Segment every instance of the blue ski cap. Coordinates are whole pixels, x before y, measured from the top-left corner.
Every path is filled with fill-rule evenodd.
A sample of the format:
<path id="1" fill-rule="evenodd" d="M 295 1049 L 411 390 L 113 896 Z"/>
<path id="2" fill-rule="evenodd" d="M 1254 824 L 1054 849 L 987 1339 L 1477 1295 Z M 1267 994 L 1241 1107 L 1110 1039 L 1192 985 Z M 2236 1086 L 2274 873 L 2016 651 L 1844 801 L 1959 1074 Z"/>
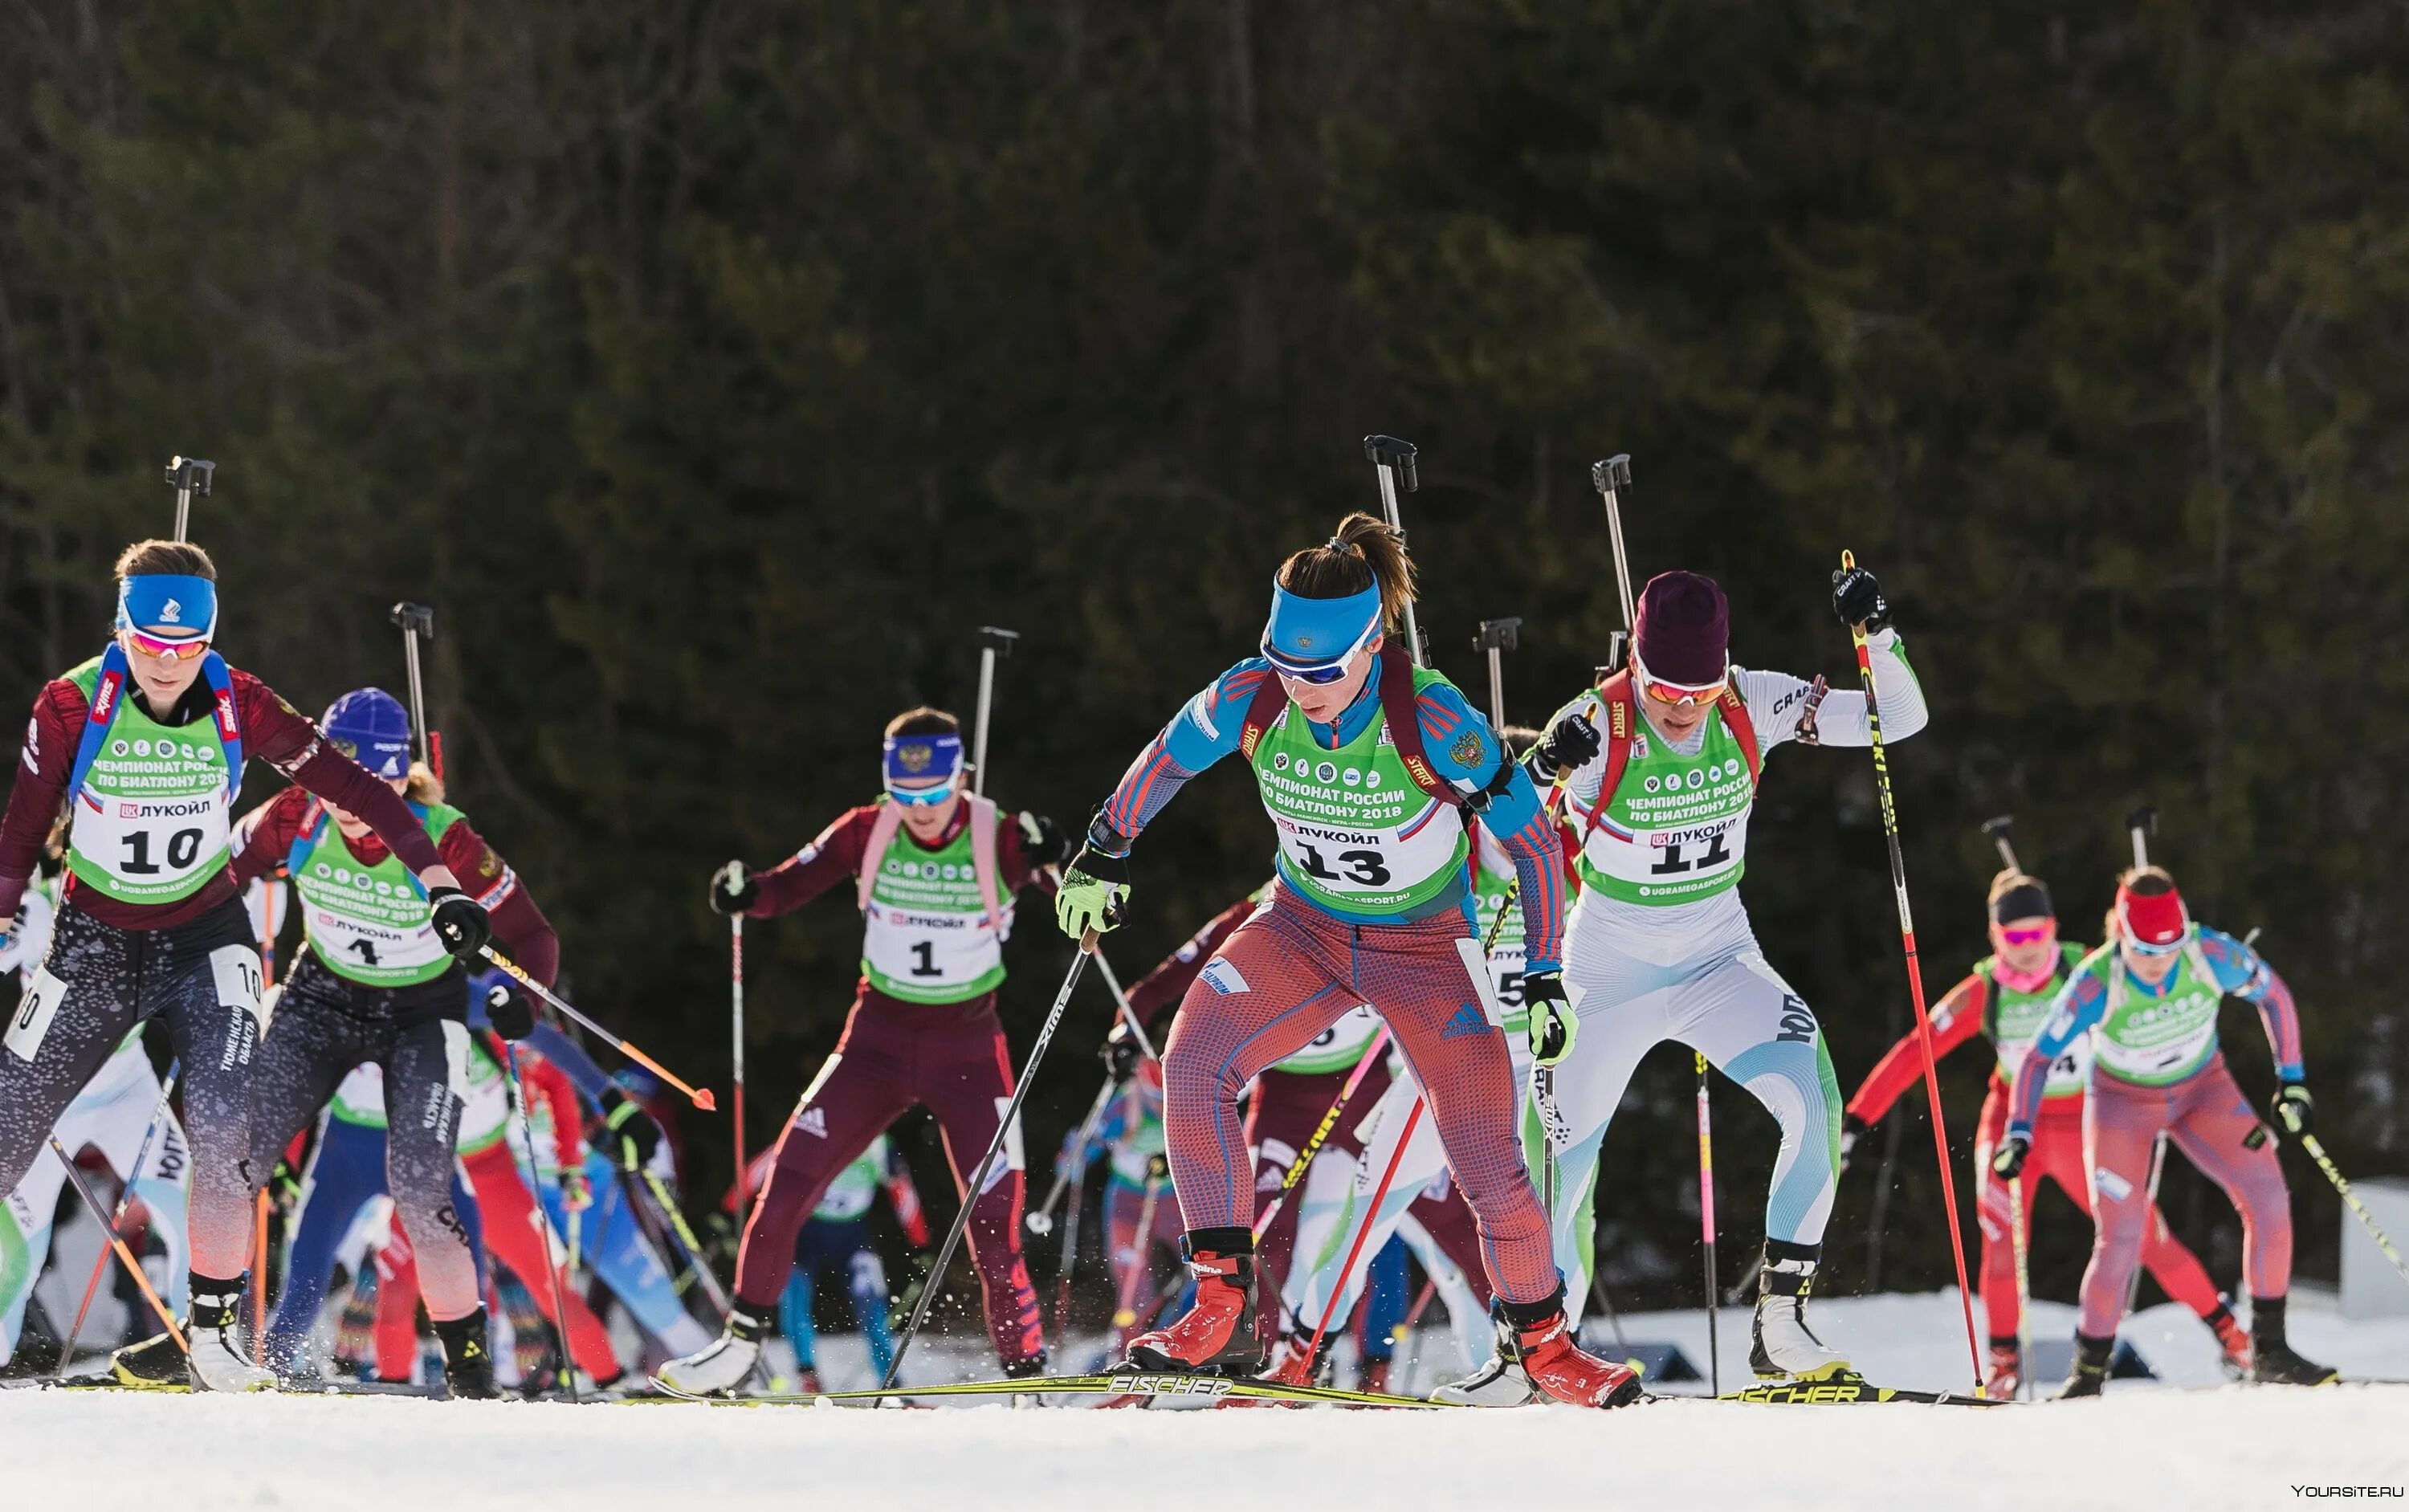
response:
<path id="1" fill-rule="evenodd" d="M 179 574 L 137 574 L 121 578 L 116 625 L 119 629 L 157 626 L 171 630 L 192 630 L 201 639 L 213 638 L 217 625 L 218 606 L 214 583 L 203 577 Z"/>
<path id="2" fill-rule="evenodd" d="M 1340 668 L 1378 632 L 1382 622 L 1382 598 L 1377 583 L 1353 595 L 1337 598 L 1309 598 L 1292 593 L 1276 583 L 1269 618 L 1261 643 L 1262 654 L 1280 671 L 1300 677 Z"/>
<path id="3" fill-rule="evenodd" d="M 907 805 L 934 805 L 950 796 L 964 766 L 963 746 L 959 735 L 934 732 L 887 736 L 883 744 L 883 781 L 889 797 Z"/>
<path id="4" fill-rule="evenodd" d="M 411 731 L 409 716 L 398 700 L 380 688 L 367 687 L 345 694 L 328 707 L 320 722 L 321 732 L 342 753 L 380 778 L 390 780 L 404 777 L 410 769 Z"/>

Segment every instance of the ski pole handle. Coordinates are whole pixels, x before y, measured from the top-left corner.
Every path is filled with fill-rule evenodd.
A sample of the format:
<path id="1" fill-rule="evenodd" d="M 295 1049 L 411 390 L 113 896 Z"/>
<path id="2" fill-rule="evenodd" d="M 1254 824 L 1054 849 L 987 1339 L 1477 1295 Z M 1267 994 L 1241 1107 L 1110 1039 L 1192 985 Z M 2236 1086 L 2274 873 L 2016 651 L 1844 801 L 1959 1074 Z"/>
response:
<path id="1" fill-rule="evenodd" d="M 604 1040 L 622 1054 L 649 1070 L 686 1096 L 698 1109 L 715 1112 L 715 1102 L 710 1090 L 695 1088 L 627 1040 L 621 1038 L 543 986 L 512 961 L 488 944 L 480 948 L 482 954 L 548 1004 Z"/>

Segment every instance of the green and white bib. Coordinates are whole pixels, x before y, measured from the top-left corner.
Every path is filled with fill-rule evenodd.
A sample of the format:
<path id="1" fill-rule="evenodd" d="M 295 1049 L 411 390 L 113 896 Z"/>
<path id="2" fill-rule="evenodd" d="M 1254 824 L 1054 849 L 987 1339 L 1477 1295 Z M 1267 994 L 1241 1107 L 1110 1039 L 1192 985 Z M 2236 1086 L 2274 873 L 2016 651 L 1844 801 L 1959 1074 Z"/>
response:
<path id="1" fill-rule="evenodd" d="M 889 1159 L 887 1138 L 882 1134 L 831 1179 L 811 1217 L 817 1220 L 840 1222 L 859 1218 L 869 1210 L 878 1188 L 884 1183 Z"/>
<path id="2" fill-rule="evenodd" d="M 301 901 L 304 929 L 313 954 L 332 973 L 365 986 L 391 988 L 434 981 L 449 971 L 453 958 L 433 929 L 431 910 L 418 881 L 390 851 L 374 866 L 366 866 L 351 852 L 331 814 L 321 812 L 310 831 L 297 841 L 287 869 Z M 464 815 L 450 806 L 411 806 L 437 842 Z"/>
<path id="3" fill-rule="evenodd" d="M 1998 1073 L 2004 1083 L 2012 1085 L 2031 1046 L 2049 1019 L 2058 992 L 2084 957 L 2082 946 L 2063 943 L 2060 968 L 2038 992 L 2025 992 L 2003 986 L 1996 974 L 1997 957 L 1986 957 L 1972 969 L 1986 984 L 1985 1030 L 1995 1045 Z M 2082 1096 L 2087 1085 L 2092 1056 L 2087 1036 L 2077 1039 L 2048 1069 L 2044 1085 L 2044 1099 Z"/>
<path id="4" fill-rule="evenodd" d="M 159 725 L 142 711 L 129 685 L 119 698 L 81 789 L 68 796 L 73 814 L 66 864 L 79 883 L 123 903 L 155 905 L 189 898 L 228 864 L 234 784 L 215 723 L 203 721 L 180 728 Z M 89 700 L 95 696 L 101 667 L 97 657 L 67 674 Z"/>
<path id="5" fill-rule="evenodd" d="M 2085 958 L 2084 969 L 2105 973 L 2107 997 L 2103 1016 L 2092 1034 L 2098 1066 L 2122 1081 L 2145 1086 L 2171 1085 L 2197 1071 L 2217 1050 L 2217 1015 L 2224 992 L 2200 949 L 2196 929 L 2188 938 L 2161 996 L 2150 996 L 2132 983 L 2113 942 Z"/>
<path id="6" fill-rule="evenodd" d="M 1454 807 L 1422 791 L 1407 774 L 1388 730 L 1385 711 L 1378 712 L 1354 740 L 1333 751 L 1320 747 L 1305 716 L 1291 703 L 1259 742 L 1251 761 L 1261 798 L 1277 828 L 1279 877 L 1313 901 L 1344 914 L 1402 914 L 1432 900 L 1458 882 L 1466 853 L 1466 834 Z M 1435 671 L 1418 670 L 1413 676 L 1417 692 L 1441 679 Z"/>
<path id="7" fill-rule="evenodd" d="M 1698 754 L 1685 756 L 1672 750 L 1644 717 L 1638 720 L 1630 760 L 1613 795 L 1599 795 L 1602 811 L 1587 828 L 1577 865 L 1583 886 L 1623 902 L 1664 906 L 1686 903 L 1736 887 L 1744 871 L 1744 855 L 1754 786 L 1746 755 L 1719 707 L 1707 714 Z"/>
<path id="8" fill-rule="evenodd" d="M 1001 932 L 980 895 L 974 857 L 971 827 L 967 826 L 938 851 L 924 849 L 899 828 L 875 868 L 867 906 L 861 971 L 874 988 L 892 997 L 916 1002 L 945 1003 L 965 1001 L 995 989 L 1004 978 Z M 1010 900 L 1002 900 L 1001 918 L 1008 930 Z"/>
<path id="9" fill-rule="evenodd" d="M 1486 942 L 1494 937 L 1487 952 L 1489 972 L 1504 1016 L 1500 1027 L 1512 1035 L 1523 1034 L 1527 1029 L 1528 1012 L 1522 995 L 1522 977 L 1525 967 L 1525 923 L 1515 889 L 1516 874 L 1510 868 L 1503 872 L 1491 870 L 1484 855 L 1476 864 L 1475 897 L 1477 938 Z"/>

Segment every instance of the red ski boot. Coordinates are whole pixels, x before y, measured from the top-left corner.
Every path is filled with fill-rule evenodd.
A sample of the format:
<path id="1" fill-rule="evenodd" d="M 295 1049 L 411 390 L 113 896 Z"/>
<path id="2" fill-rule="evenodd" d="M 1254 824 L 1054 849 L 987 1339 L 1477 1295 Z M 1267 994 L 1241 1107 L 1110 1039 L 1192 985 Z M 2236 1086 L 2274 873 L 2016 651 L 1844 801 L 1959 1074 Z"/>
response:
<path id="1" fill-rule="evenodd" d="M 1166 1327 L 1138 1334 L 1126 1347 L 1124 1369 L 1253 1376 L 1263 1371 L 1265 1355 L 1258 1338 L 1254 1304 L 1256 1274 L 1251 1230 L 1242 1225 L 1189 1231 L 1181 1240 L 1182 1252 L 1196 1285 L 1196 1296 L 1188 1311 Z"/>
<path id="2" fill-rule="evenodd" d="M 2008 1401 L 2015 1399 L 2022 1386 L 2021 1353 L 2017 1340 L 1992 1339 L 1989 1346 L 1987 1368 L 1982 1394 L 1991 1401 Z"/>
<path id="3" fill-rule="evenodd" d="M 2222 1353 L 2221 1364 L 2228 1375 L 2234 1379 L 2246 1379 L 2253 1369 L 2250 1336 L 2232 1313 L 2228 1300 L 2220 1295 L 2217 1307 L 2202 1319 L 2215 1334 Z"/>
<path id="4" fill-rule="evenodd" d="M 1499 1301 L 1509 1326 L 1514 1351 L 1533 1386 L 1549 1398 L 1577 1405 L 1612 1408 L 1637 1402 L 1643 1392 L 1639 1378 L 1633 1370 L 1597 1359 L 1581 1350 L 1575 1342 L 1563 1307 L 1563 1287 L 1543 1303 L 1522 1304 Z"/>

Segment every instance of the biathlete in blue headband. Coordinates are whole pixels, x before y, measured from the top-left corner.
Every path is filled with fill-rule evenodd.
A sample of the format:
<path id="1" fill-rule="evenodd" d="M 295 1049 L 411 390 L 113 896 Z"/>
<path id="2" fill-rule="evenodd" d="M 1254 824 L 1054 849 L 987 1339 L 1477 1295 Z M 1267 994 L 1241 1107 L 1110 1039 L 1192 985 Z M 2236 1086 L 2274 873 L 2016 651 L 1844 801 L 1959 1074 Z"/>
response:
<path id="1" fill-rule="evenodd" d="M 707 1348 L 664 1366 L 658 1379 L 688 1394 L 734 1390 L 752 1375 L 795 1261 L 798 1233 L 830 1185 L 901 1115 L 916 1104 L 927 1105 L 940 1125 L 959 1191 L 974 1206 L 966 1235 L 981 1282 L 990 1339 L 1007 1375 L 1040 1375 L 1046 1362 L 1038 1310 L 1017 1239 L 1024 1185 L 1022 1150 L 1012 1139 L 984 1191 L 965 1191 L 1013 1090 L 1012 1059 L 995 1007 L 1015 898 L 1067 849 L 1052 820 L 1008 813 L 969 792 L 959 722 L 948 713 L 919 707 L 896 717 L 886 729 L 883 799 L 844 813 L 799 853 L 767 872 L 714 877 L 709 900 L 714 912 L 771 918 L 843 884 L 865 917 L 859 982 L 841 1041 L 793 1112 L 743 1233 L 734 1302 L 725 1333 Z"/>
<path id="2" fill-rule="evenodd" d="M 51 943 L 0 1044 L 0 1190 L 24 1176 L 62 1111 L 136 1025 L 153 1015 L 166 1019 L 183 1069 L 183 1117 L 191 1141 L 189 1372 L 166 1334 L 120 1354 L 119 1375 L 131 1384 L 252 1390 L 272 1385 L 236 1327 L 252 1232 L 248 1158 L 250 1071 L 264 1022 L 258 947 L 229 865 L 233 808 L 246 756 L 256 756 L 326 801 L 359 816 L 425 890 L 442 950 L 471 956 L 490 936 L 485 911 L 465 893 L 410 807 L 258 679 L 228 666 L 212 647 L 219 622 L 215 567 L 196 545 L 150 540 L 120 554 L 117 631 L 103 654 L 46 684 L 37 697 L 0 831 L 0 919 L 12 921 L 62 805 L 69 809 L 65 880 Z"/>

